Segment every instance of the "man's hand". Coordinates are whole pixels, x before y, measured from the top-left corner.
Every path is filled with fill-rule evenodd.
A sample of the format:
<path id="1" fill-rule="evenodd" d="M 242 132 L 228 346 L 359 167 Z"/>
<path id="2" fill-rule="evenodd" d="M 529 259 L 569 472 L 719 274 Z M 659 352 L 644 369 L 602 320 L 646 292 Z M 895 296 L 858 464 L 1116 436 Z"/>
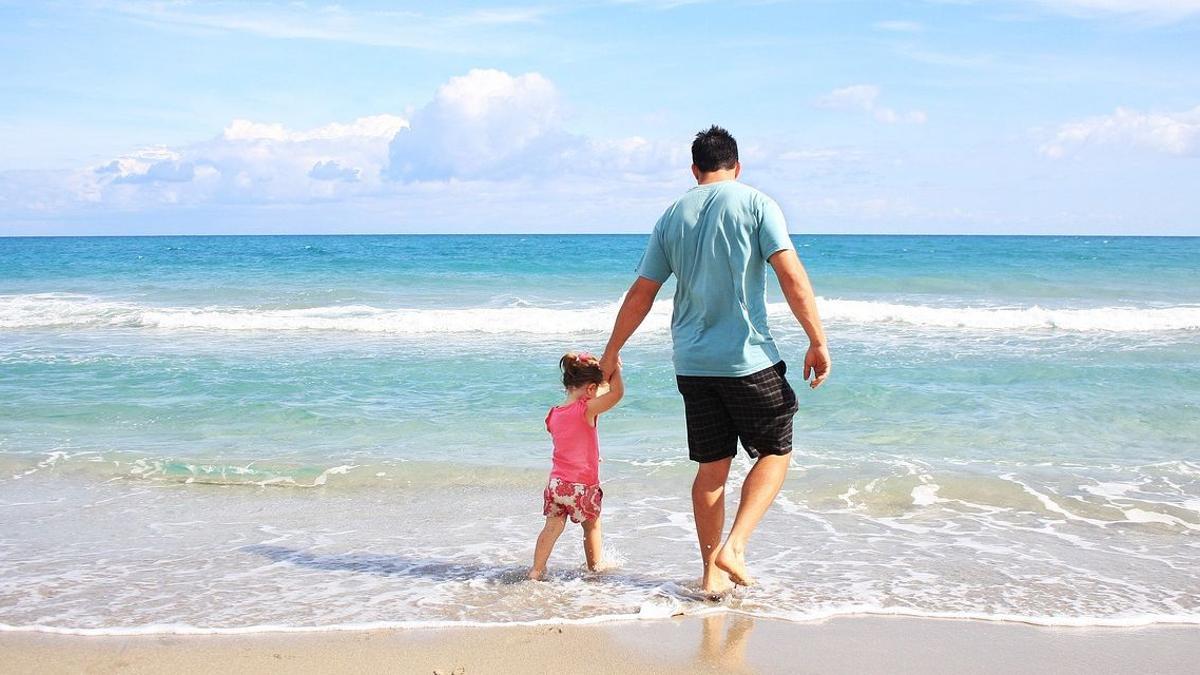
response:
<path id="1" fill-rule="evenodd" d="M 831 361 L 827 346 L 814 344 L 809 347 L 804 360 L 803 379 L 807 381 L 812 376 L 810 387 L 815 390 L 827 379 L 831 369 Z"/>
<path id="2" fill-rule="evenodd" d="M 807 275 L 794 250 L 784 249 L 772 255 L 769 261 L 776 273 L 782 291 L 794 315 L 803 328 L 809 339 L 810 345 L 804 360 L 803 378 L 807 381 L 812 376 L 810 387 L 814 389 L 820 386 L 828 376 L 830 371 L 830 358 L 814 294 Z"/>
<path id="3" fill-rule="evenodd" d="M 614 373 L 621 368 L 620 352 L 611 354 L 607 353 L 602 356 L 599 363 L 603 376 L 604 381 L 608 382 Z"/>

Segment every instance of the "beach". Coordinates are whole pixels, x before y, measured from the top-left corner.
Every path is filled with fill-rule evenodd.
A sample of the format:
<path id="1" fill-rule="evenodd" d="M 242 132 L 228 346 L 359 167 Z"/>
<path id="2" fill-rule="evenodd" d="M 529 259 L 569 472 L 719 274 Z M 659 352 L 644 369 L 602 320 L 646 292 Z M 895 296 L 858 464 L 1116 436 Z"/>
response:
<path id="1" fill-rule="evenodd" d="M 645 236 L 515 236 L 30 238 L 0 240 L 0 638 L 8 670 L 66 670 L 115 668 L 123 659 L 144 670 L 185 669 L 197 663 L 313 668 L 358 658 L 367 671 L 395 659 L 413 672 L 519 672 L 522 665 L 547 663 L 560 634 L 578 644 L 579 671 L 687 672 L 703 654 L 740 651 L 705 647 L 705 625 L 748 634 L 747 672 L 798 672 L 869 672 L 883 660 L 897 672 L 1015 672 L 1035 659 L 1063 672 L 1172 672 L 1194 655 L 1200 615 L 1200 408 L 1200 285 L 1195 238 L 794 236 L 816 287 L 836 363 L 834 379 L 814 393 L 801 386 L 790 475 L 747 552 L 758 586 L 710 603 L 699 592 L 683 412 L 670 361 L 670 284 L 624 353 L 627 398 L 601 424 L 605 564 L 595 574 L 584 569 L 579 528 L 568 528 L 551 558 L 547 583 L 526 581 L 550 457 L 545 411 L 562 400 L 556 365 L 565 350 L 600 351 Z M 796 384 L 805 341 L 777 291 L 767 301 L 774 335 Z M 743 454 L 733 462 L 729 510 L 750 463 Z"/>
<path id="2" fill-rule="evenodd" d="M 1122 629 L 1066 629 L 993 622 L 899 618 L 844 617 L 825 622 L 801 624 L 720 613 L 703 617 L 593 625 L 561 625 L 216 636 L 81 637 L 40 634 L 0 634 L 1 673 L 293 672 L 380 672 L 447 675 L 552 673 L 605 674 L 629 673 L 662 674 L 706 673 L 945 674 L 1050 672 L 1072 674 L 1149 672 L 1164 675 L 1192 673 L 1200 653 L 1200 628 L 1174 626 Z"/>
<path id="3" fill-rule="evenodd" d="M 0 673 L 336 673 L 491 674 L 1200 675 L 1200 198 L 1200 0 L 926 0 L 915 2 L 608 0 L 598 2 L 164 1 L 0 2 L 0 669 Z"/>

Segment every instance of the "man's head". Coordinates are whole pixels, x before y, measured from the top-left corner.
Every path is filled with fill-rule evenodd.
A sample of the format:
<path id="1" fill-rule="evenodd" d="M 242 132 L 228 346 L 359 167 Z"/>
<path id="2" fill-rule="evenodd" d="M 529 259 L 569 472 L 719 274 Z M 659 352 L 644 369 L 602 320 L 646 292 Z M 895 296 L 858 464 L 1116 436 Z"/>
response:
<path id="1" fill-rule="evenodd" d="M 693 173 L 699 182 L 706 182 L 706 177 L 723 179 L 736 178 L 740 172 L 740 165 L 736 140 L 726 129 L 713 125 L 708 129 L 697 133 L 692 145 Z"/>

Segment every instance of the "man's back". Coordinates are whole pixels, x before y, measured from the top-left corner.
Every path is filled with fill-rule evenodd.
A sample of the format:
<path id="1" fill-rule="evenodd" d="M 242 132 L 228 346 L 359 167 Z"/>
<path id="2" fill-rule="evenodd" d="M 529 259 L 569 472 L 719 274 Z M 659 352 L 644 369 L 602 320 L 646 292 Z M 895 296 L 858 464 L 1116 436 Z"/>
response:
<path id="1" fill-rule="evenodd" d="M 737 377 L 760 371 L 779 361 L 780 356 L 768 329 L 764 293 L 766 264 L 772 253 L 793 248 L 780 208 L 766 195 L 737 181 L 729 180 L 695 186 L 669 208 L 657 223 L 637 274 L 661 283 L 673 273 L 677 278 L 672 327 L 676 373 L 687 376 Z"/>
<path id="2" fill-rule="evenodd" d="M 689 458 L 699 464 L 691 492 L 698 542 L 703 566 L 702 589 L 713 596 L 722 594 L 733 584 L 752 585 L 745 561 L 746 544 L 785 480 L 793 439 L 793 418 L 799 403 L 767 327 L 764 293 L 765 265 L 772 264 L 787 302 L 811 341 L 804 359 L 805 380 L 813 372 L 812 388 L 819 386 L 829 372 L 829 358 L 812 288 L 793 248 L 777 204 L 757 191 L 736 182 L 741 170 L 736 141 L 728 131 L 713 124 L 693 139 L 691 172 L 699 184 L 670 207 L 656 225 L 634 280 L 619 310 L 600 365 L 605 377 L 615 376 L 621 360 L 620 351 L 651 310 L 662 284 L 674 273 L 678 278 L 672 327 L 677 384 L 684 403 Z M 726 482 L 739 442 L 755 462 L 746 476 L 732 529 L 723 545 Z"/>

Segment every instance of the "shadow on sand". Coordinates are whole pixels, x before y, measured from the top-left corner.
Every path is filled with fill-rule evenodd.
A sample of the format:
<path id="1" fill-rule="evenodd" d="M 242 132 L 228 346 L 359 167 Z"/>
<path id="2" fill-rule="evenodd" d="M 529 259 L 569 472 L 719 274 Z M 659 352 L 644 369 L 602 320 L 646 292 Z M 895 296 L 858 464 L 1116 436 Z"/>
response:
<path id="1" fill-rule="evenodd" d="M 466 581 L 480 579 L 488 579 L 503 583 L 517 583 L 525 580 L 528 568 L 516 566 L 500 566 L 431 559 L 424 559 L 395 555 L 356 553 L 317 554 L 302 550 L 272 545 L 260 544 L 241 547 L 241 551 L 257 554 L 278 562 L 284 562 L 307 568 L 330 571 L 347 571 L 385 576 L 416 577 L 447 581 Z"/>
<path id="2" fill-rule="evenodd" d="M 241 551 L 263 556 L 275 562 L 282 562 L 312 569 L 331 571 L 347 571 L 374 575 L 429 579 L 437 581 L 454 581 L 489 580 L 502 584 L 514 584 L 527 581 L 528 566 L 506 566 L 381 554 L 361 553 L 344 553 L 318 554 L 303 550 L 273 545 L 257 544 L 241 547 Z M 674 581 L 615 570 L 593 573 L 580 569 L 556 571 L 549 576 L 548 581 L 561 581 L 577 579 L 618 584 L 624 586 L 662 592 L 675 596 L 688 595 L 687 590 Z"/>

